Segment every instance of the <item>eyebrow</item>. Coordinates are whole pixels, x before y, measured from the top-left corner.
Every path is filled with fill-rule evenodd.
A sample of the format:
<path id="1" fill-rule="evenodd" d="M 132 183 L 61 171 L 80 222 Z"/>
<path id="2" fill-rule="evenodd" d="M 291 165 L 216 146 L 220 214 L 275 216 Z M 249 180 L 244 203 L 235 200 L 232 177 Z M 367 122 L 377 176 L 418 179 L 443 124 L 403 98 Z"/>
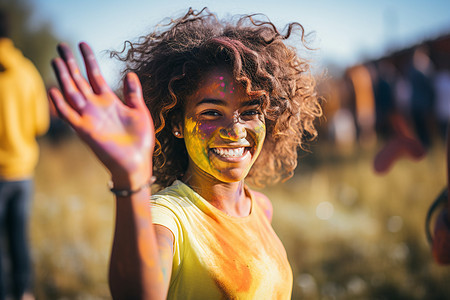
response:
<path id="1" fill-rule="evenodd" d="M 213 104 L 222 106 L 226 106 L 226 101 L 220 99 L 208 98 L 204 98 L 195 105 L 198 106 L 204 104 Z M 261 100 L 259 99 L 252 99 L 254 100 L 249 100 L 242 103 L 242 107 L 246 106 L 250 106 L 261 105 Z"/>
<path id="2" fill-rule="evenodd" d="M 262 103 L 263 102 L 259 99 L 254 99 L 246 101 L 241 105 L 244 106 L 253 106 L 258 105 L 259 107 Z"/>
<path id="3" fill-rule="evenodd" d="M 195 105 L 198 106 L 204 104 L 213 104 L 222 106 L 226 106 L 226 102 L 224 100 L 209 98 L 204 98 Z"/>

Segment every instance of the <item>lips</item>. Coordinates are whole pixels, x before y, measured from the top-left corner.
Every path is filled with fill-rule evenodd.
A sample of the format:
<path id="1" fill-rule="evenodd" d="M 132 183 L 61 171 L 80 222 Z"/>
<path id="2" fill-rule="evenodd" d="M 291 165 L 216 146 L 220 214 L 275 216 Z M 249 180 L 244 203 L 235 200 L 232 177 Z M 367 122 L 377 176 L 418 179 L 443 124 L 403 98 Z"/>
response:
<path id="1" fill-rule="evenodd" d="M 246 147 L 243 146 L 239 147 L 216 147 L 210 148 L 210 151 L 217 156 L 222 159 L 227 160 L 239 160 L 244 158 L 248 155 L 246 154 L 251 154 L 251 147 Z"/>

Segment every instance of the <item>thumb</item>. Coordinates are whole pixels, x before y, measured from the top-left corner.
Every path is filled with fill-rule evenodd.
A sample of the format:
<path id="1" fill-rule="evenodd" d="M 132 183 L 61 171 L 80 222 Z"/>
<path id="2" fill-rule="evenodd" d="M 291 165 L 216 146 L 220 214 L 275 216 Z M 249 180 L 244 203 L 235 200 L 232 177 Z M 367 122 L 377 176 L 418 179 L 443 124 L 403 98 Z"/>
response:
<path id="1" fill-rule="evenodd" d="M 125 78 L 124 81 L 124 94 L 125 102 L 129 107 L 136 108 L 140 107 L 145 106 L 142 93 L 142 89 L 138 76 L 134 73 L 128 73 Z"/>

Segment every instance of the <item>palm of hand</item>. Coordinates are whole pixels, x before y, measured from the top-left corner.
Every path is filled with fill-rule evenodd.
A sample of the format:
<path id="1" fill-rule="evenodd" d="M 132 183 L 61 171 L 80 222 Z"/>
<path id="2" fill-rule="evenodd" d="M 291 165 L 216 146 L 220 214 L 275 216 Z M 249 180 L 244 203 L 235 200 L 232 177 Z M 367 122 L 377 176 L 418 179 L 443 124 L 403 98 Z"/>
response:
<path id="1" fill-rule="evenodd" d="M 77 130 L 80 136 L 93 150 L 110 171 L 113 171 L 115 167 L 125 170 L 134 171 L 138 170 L 141 165 L 151 158 L 151 152 L 154 146 L 153 129 L 153 125 L 148 112 L 145 108 L 140 110 L 128 107 L 120 102 L 121 101 L 112 93 L 106 97 L 104 95 L 99 99 L 88 101 L 81 116 L 81 123 Z"/>
<path id="2" fill-rule="evenodd" d="M 154 145 L 154 132 L 153 123 L 149 112 L 144 103 L 139 81 L 136 74 L 131 73 L 127 75 L 124 88 L 125 104 L 120 101 L 107 85 L 101 74 L 92 52 L 86 44 L 80 44 L 88 75 L 89 83 L 82 77 L 72 53 L 66 45 L 60 45 L 58 49 L 62 58 L 57 58 L 52 62 L 63 93 L 64 97 L 58 89 L 50 89 L 50 97 L 58 111 L 90 147 L 115 178 L 123 179 L 132 177 L 141 182 L 151 176 L 151 158 Z"/>

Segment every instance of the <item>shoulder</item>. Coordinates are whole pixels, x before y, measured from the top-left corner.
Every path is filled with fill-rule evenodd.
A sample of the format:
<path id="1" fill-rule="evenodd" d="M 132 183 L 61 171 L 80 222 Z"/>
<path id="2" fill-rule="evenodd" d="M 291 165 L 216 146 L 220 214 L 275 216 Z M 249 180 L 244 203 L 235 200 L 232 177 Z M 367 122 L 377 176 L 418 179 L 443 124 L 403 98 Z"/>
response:
<path id="1" fill-rule="evenodd" d="M 272 221 L 273 209 L 272 203 L 268 197 L 262 193 L 257 191 L 251 190 L 251 192 L 254 198 L 255 204 L 261 207 L 269 221 L 270 222 Z"/>
<path id="2" fill-rule="evenodd" d="M 176 204 L 178 202 L 183 198 L 188 196 L 188 194 L 183 185 L 176 183 L 174 183 L 174 184 L 163 189 L 154 194 L 151 195 L 151 202 L 154 203 L 163 203 L 167 202 L 172 204 Z"/>
<path id="3" fill-rule="evenodd" d="M 180 224 L 186 221 L 187 216 L 195 212 L 196 210 L 194 203 L 193 197 L 192 193 L 187 186 L 179 182 L 175 182 L 174 184 L 159 191 L 151 196 L 150 200 L 150 204 L 151 208 L 154 213 L 155 218 L 160 216 L 165 216 L 175 220 Z"/>

